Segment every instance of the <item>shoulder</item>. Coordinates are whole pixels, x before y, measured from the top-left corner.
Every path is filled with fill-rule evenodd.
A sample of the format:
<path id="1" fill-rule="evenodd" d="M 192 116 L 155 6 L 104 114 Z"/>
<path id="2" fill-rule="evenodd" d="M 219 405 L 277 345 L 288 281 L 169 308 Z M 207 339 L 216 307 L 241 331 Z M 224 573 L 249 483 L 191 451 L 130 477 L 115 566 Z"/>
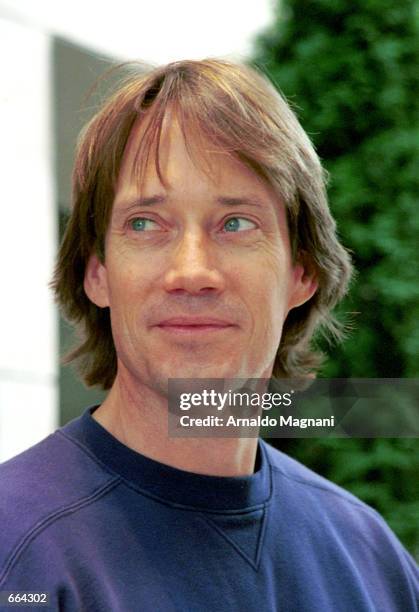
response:
<path id="1" fill-rule="evenodd" d="M 295 459 L 276 449 L 270 445 L 265 441 L 262 442 L 264 450 L 265 448 L 267 458 L 272 470 L 274 481 L 281 482 L 281 486 L 294 491 L 295 496 L 300 496 L 313 502 L 317 500 L 323 504 L 331 503 L 345 506 L 350 510 L 356 508 L 374 512 L 373 509 L 359 499 L 348 491 L 328 480 L 315 472 Z"/>
<path id="2" fill-rule="evenodd" d="M 262 442 L 271 473 L 272 491 L 270 502 L 272 524 L 291 565 L 308 567 L 309 576 L 319 576 L 322 581 L 327 575 L 332 584 L 337 582 L 342 593 L 349 583 L 351 593 L 373 598 L 377 609 L 419 610 L 419 569 L 413 558 L 401 543 L 378 512 L 347 491 L 324 478 L 292 458 Z"/>
<path id="3" fill-rule="evenodd" d="M 288 515 L 292 513 L 294 525 L 313 533 L 313 537 L 333 540 L 354 555 L 368 551 L 376 557 L 388 554 L 392 558 L 411 565 L 413 560 L 379 513 L 374 509 L 346 490 L 314 472 L 299 462 L 264 442 L 263 444 L 271 467 L 274 493 L 274 504 L 282 506 L 282 511 Z"/>
<path id="4" fill-rule="evenodd" d="M 48 530 L 49 526 L 65 514 L 76 512 L 84 504 L 97 497 L 120 479 L 116 476 L 108 472 L 82 447 L 78 445 L 58 430 L 33 446 L 0 465 L 0 523 L 2 527 L 0 538 L 0 583 L 8 571 L 29 544 Z"/>

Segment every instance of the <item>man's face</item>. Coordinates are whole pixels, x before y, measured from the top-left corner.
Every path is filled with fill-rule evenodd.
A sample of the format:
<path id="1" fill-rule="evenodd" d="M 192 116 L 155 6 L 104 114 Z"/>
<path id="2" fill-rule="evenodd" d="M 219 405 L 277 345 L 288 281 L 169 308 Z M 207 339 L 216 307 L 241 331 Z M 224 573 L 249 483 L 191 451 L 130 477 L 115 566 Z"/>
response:
<path id="1" fill-rule="evenodd" d="M 161 167 L 168 184 L 167 191 L 161 183 L 152 162 L 147 169 L 141 191 L 133 167 L 142 127 L 135 126 L 126 149 L 116 191 L 112 214 L 105 242 L 105 263 L 101 264 L 95 256 L 91 257 L 86 271 L 85 288 L 90 299 L 100 307 L 110 306 L 112 331 L 118 358 L 118 371 L 123 370 L 137 381 L 165 393 L 168 378 L 261 378 L 270 376 L 285 319 L 289 310 L 309 299 L 317 287 L 300 265 L 293 266 L 284 206 L 270 188 L 243 164 L 219 153 L 206 153 L 210 164 L 210 178 L 189 158 L 178 123 L 165 123 L 160 147 Z"/>

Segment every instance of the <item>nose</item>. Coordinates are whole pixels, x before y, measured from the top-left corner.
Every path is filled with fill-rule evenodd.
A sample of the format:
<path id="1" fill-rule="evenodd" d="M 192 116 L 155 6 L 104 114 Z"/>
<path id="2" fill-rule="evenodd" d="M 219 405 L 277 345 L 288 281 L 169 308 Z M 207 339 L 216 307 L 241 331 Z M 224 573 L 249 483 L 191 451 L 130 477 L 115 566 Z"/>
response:
<path id="1" fill-rule="evenodd" d="M 224 287 L 224 278 L 220 270 L 215 264 L 215 245 L 211 244 L 211 239 L 201 229 L 190 229 L 184 233 L 170 255 L 171 259 L 168 265 L 165 277 L 165 289 L 170 292 L 184 292 L 192 294 L 213 293 L 222 291 Z"/>

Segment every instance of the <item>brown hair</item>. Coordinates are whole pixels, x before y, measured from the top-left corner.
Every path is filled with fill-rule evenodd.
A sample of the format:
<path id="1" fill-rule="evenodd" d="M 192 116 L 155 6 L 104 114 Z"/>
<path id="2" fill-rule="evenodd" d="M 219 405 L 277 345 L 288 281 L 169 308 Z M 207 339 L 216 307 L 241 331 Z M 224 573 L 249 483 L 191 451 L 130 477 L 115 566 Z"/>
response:
<path id="1" fill-rule="evenodd" d="M 65 317 L 81 329 L 83 341 L 65 359 L 66 363 L 77 358 L 80 373 L 86 384 L 110 388 L 116 375 L 117 361 L 111 330 L 109 309 L 96 307 L 86 296 L 83 285 L 86 262 L 93 251 L 104 261 L 104 243 L 121 162 L 128 138 L 135 122 L 147 114 L 147 124 L 137 156 L 141 176 L 150 155 L 154 155 L 158 175 L 164 184 L 159 162 L 159 144 L 164 116 L 169 108 L 175 109 L 187 145 L 200 155 L 200 142 L 211 140 L 216 148 L 236 157 L 269 183 L 285 203 L 294 260 L 303 257 L 316 272 L 319 285 L 318 290 L 308 302 L 290 311 L 285 322 L 273 370 L 275 377 L 297 377 L 316 372 L 324 357 L 309 345 L 317 327 L 339 340 L 343 337 L 342 326 L 330 313 L 347 291 L 352 269 L 348 253 L 338 241 L 335 222 L 328 208 L 325 186 L 325 173 L 309 139 L 285 100 L 264 75 L 254 68 L 218 59 L 207 59 L 202 61 L 179 61 L 144 72 L 137 69 L 120 86 L 83 130 L 79 138 L 73 177 L 73 208 L 59 252 L 57 264 L 51 285 Z"/>

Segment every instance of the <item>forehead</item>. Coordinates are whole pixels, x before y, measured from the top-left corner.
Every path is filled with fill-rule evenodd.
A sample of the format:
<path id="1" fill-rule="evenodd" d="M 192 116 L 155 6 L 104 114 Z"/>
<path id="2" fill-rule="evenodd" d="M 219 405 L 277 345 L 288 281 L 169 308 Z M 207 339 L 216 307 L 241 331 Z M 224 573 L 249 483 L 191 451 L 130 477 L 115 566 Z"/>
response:
<path id="1" fill-rule="evenodd" d="M 155 129 L 145 117 L 135 123 L 127 141 L 118 177 L 116 195 L 128 190 L 143 191 L 163 186 L 168 192 L 176 184 L 182 183 L 185 188 L 198 180 L 210 189 L 240 188 L 244 190 L 249 189 L 263 191 L 270 195 L 274 196 L 272 187 L 225 147 L 211 141 L 199 126 L 183 127 L 174 112 L 167 111 L 160 125 Z"/>

